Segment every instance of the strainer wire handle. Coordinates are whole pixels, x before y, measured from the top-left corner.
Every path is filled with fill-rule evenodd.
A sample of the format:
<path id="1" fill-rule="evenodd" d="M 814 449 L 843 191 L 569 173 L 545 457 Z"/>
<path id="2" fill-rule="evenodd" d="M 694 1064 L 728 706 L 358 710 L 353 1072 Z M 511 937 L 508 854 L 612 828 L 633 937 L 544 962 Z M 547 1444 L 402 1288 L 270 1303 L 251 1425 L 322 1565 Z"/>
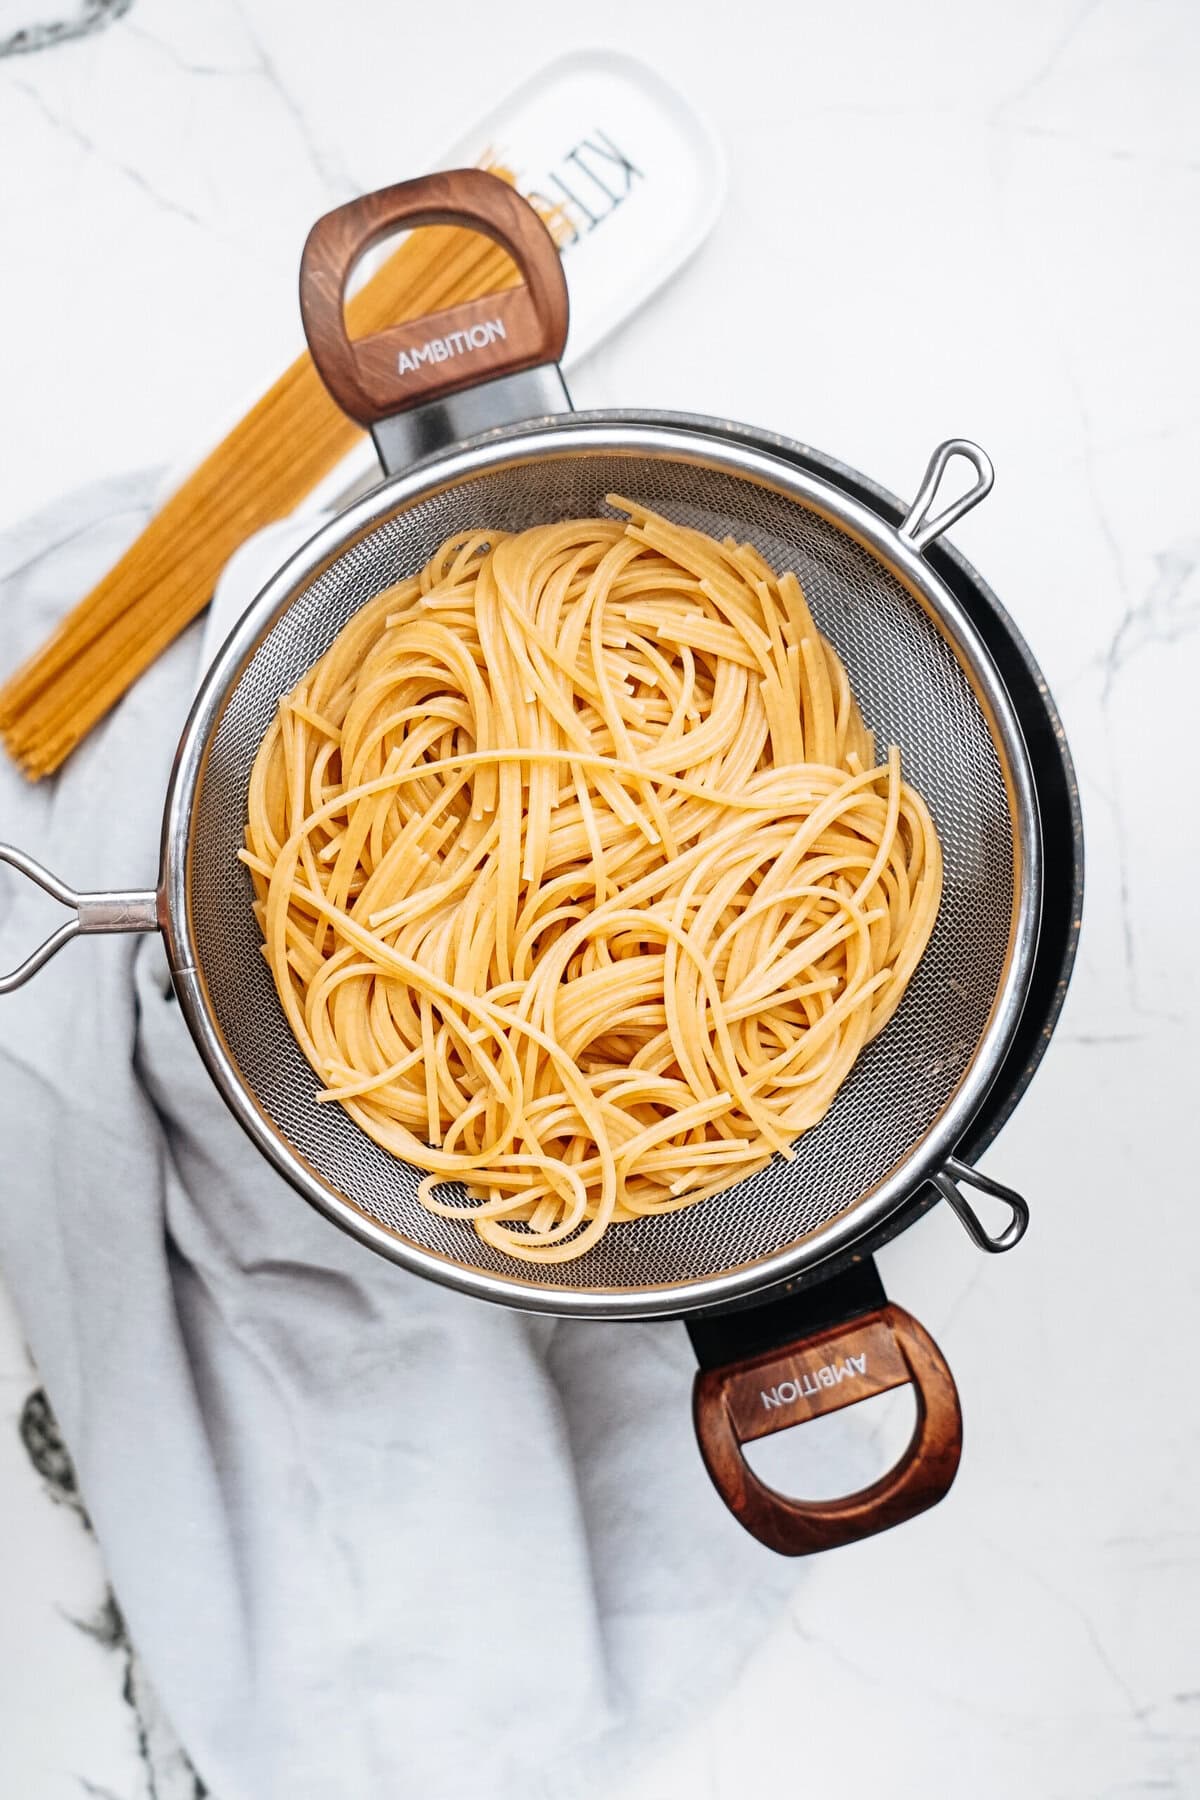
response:
<path id="1" fill-rule="evenodd" d="M 986 497 L 994 484 L 994 470 L 990 459 L 980 446 L 967 439 L 957 438 L 944 441 L 934 451 L 927 466 L 920 488 L 899 528 L 899 536 L 921 552 L 953 524 Z M 976 480 L 966 492 L 933 517 L 929 515 L 949 464 L 956 457 L 964 458 L 975 469 Z"/>
<path id="2" fill-rule="evenodd" d="M 1014 1247 L 1025 1234 L 1030 1216 L 1028 1204 L 1020 1193 L 956 1158 L 950 1157 L 932 1179 L 933 1184 L 950 1206 L 977 1247 L 989 1253 L 1002 1253 Z M 973 1187 L 1004 1202 L 1011 1216 L 1004 1228 L 994 1235 L 989 1232 L 962 1190 L 963 1185 Z"/>
<path id="3" fill-rule="evenodd" d="M 0 996 L 19 989 L 74 936 L 95 933 L 144 932 L 159 928 L 159 902 L 156 890 L 119 890 L 90 893 L 77 892 L 28 854 L 11 845 L 0 843 L 0 862 L 7 863 L 72 911 L 73 916 L 67 919 L 15 968 L 0 975 Z"/>
<path id="4" fill-rule="evenodd" d="M 962 1416 L 953 1376 L 935 1342 L 911 1315 L 891 1303 L 753 1358 L 701 1371 L 692 1394 L 695 1427 L 704 1463 L 722 1499 L 749 1533 L 781 1555 L 806 1555 L 857 1541 L 905 1521 L 939 1502 L 953 1483 L 961 1456 Z M 912 1438 L 900 1460 L 880 1480 L 849 1496 L 820 1502 L 791 1498 L 768 1486 L 751 1468 L 742 1450 L 745 1443 L 909 1383 L 915 1389 L 917 1417 Z"/>

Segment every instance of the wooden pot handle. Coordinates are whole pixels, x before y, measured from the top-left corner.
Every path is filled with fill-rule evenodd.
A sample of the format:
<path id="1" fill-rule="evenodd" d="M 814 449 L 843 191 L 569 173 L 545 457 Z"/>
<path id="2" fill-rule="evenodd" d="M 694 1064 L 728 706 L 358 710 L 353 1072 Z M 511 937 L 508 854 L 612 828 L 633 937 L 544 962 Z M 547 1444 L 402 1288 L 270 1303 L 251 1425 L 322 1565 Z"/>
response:
<path id="1" fill-rule="evenodd" d="M 938 1503 L 952 1485 L 961 1456 L 962 1422 L 957 1392 L 949 1367 L 928 1332 L 902 1308 L 889 1305 L 760 1356 L 700 1372 L 694 1387 L 694 1420 L 702 1456 L 716 1488 L 742 1525 L 768 1547 L 784 1555 L 805 1555 L 862 1539 L 899 1523 Z M 789 1498 L 766 1485 L 750 1468 L 740 1447 L 747 1442 L 911 1382 L 916 1394 L 917 1419 L 912 1439 L 897 1465 L 869 1487 L 838 1500 L 814 1502 Z"/>
<path id="2" fill-rule="evenodd" d="M 304 247 L 300 276 L 300 312 L 313 361 L 335 402 L 364 426 L 499 376 L 559 361 L 566 341 L 568 318 L 567 290 L 555 241 L 534 209 L 507 182 L 482 170 L 466 169 L 423 176 L 363 196 L 327 213 L 314 224 Z M 351 271 L 364 254 L 391 231 L 428 225 L 459 225 L 476 229 L 511 254 L 524 281 L 521 286 L 390 327 L 355 342 L 348 337 L 344 312 L 345 292 Z"/>

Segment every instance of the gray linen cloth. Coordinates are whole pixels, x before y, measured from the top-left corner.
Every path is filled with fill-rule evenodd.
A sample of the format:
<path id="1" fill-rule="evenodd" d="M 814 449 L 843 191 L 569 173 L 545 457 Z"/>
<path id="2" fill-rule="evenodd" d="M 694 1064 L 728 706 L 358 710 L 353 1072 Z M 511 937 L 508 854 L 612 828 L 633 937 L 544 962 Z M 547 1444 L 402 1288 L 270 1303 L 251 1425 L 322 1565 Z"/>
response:
<path id="1" fill-rule="evenodd" d="M 71 943 L 28 987 L 0 1001 L 0 1262 L 78 1470 L 83 1495 L 133 1640 L 188 1752 L 216 1800 L 510 1800 L 612 1793 L 624 1771 L 721 1691 L 776 1614 L 796 1572 L 743 1535 L 711 1491 L 690 1432 L 691 1355 L 682 1326 L 555 1323 L 473 1302 L 398 1271 L 316 1216 L 264 1163 L 213 1091 L 174 1001 L 159 938 L 104 937 Z M 54 781 L 32 788 L 0 757 L 0 831 L 80 889 L 152 885 L 170 761 L 199 671 L 203 636 L 195 628 L 154 667 Z M 150 510 L 155 483 L 146 475 L 88 488 L 0 539 L 0 672 L 13 668 L 131 539 Z M 0 867 L 0 966 L 12 967 L 43 934 L 53 908 Z M 224 582 L 226 612 L 253 597 L 251 555 Z"/>

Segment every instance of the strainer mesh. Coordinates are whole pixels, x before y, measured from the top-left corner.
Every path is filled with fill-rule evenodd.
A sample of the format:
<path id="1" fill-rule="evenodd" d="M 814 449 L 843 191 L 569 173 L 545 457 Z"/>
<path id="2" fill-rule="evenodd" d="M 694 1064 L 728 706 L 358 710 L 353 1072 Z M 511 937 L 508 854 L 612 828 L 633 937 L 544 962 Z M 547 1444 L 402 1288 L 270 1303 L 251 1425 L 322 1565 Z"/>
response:
<path id="1" fill-rule="evenodd" d="M 208 1005 L 241 1078 L 283 1138 L 335 1194 L 347 1198 L 391 1233 L 477 1269 L 513 1275 L 513 1262 L 480 1242 L 467 1223 L 434 1217 L 415 1199 L 419 1173 L 374 1145 L 337 1107 L 315 1105 L 316 1080 L 297 1048 L 277 1000 L 250 908 L 250 879 L 235 857 L 242 840 L 249 770 L 277 705 L 356 610 L 392 582 L 417 570 L 452 530 L 489 525 L 510 529 L 603 511 L 606 491 L 625 492 L 680 522 L 752 542 L 774 567 L 797 572 L 818 623 L 839 650 L 877 745 L 899 744 L 906 774 L 930 804 L 945 853 L 945 893 L 931 943 L 897 1015 L 856 1066 L 824 1121 L 801 1139 L 794 1163 L 776 1162 L 726 1193 L 667 1217 L 614 1227 L 583 1259 L 534 1271 L 541 1285 L 593 1290 L 647 1287 L 702 1279 L 783 1250 L 861 1200 L 911 1154 L 958 1087 L 983 1034 L 1009 954 L 1014 892 L 1014 828 L 1000 762 L 982 707 L 955 653 L 921 605 L 875 555 L 822 513 L 751 479 L 665 453 L 604 451 L 511 463 L 467 479 L 385 521 L 344 552 L 302 592 L 258 647 L 234 686 L 212 739 L 193 808 L 188 877 L 191 926 Z"/>

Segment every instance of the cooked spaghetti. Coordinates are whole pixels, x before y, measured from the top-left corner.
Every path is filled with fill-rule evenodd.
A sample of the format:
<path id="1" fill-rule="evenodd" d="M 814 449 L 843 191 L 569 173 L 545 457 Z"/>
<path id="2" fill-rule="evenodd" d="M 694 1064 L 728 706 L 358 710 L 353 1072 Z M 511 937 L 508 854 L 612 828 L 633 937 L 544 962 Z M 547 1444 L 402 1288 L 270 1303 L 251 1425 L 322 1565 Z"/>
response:
<path id="1" fill-rule="evenodd" d="M 776 573 L 751 546 L 713 539 L 612 495 L 624 517 L 455 534 L 422 569 L 363 607 L 280 707 L 251 773 L 245 848 L 266 955 L 292 1031 L 323 1086 L 318 1101 L 338 1104 L 382 1147 L 426 1172 L 420 1197 L 432 1212 L 468 1219 L 485 1242 L 528 1262 L 581 1256 L 612 1224 L 685 1208 L 749 1175 L 823 1117 L 858 1056 L 894 1013 L 932 931 L 941 891 L 941 854 L 930 814 L 891 750 L 879 765 L 839 656 L 816 628 L 795 575 Z"/>

